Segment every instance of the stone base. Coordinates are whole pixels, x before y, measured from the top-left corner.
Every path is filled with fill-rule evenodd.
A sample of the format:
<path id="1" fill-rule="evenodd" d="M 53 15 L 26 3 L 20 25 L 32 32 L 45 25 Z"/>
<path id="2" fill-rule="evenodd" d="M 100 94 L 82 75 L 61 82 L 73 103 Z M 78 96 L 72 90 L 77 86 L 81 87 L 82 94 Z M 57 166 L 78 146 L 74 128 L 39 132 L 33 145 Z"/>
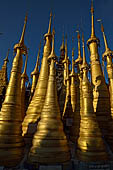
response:
<path id="1" fill-rule="evenodd" d="M 0 167 L 0 170 L 4 170 L 4 167 Z"/>
<path id="2" fill-rule="evenodd" d="M 40 165 L 39 170 L 62 170 L 62 166 L 61 165 L 57 165 L 55 166 L 41 166 Z"/>
<path id="3" fill-rule="evenodd" d="M 65 163 L 54 165 L 45 165 L 39 164 L 37 168 L 37 170 L 72 170 L 72 162 L 65 162 Z"/>
<path id="4" fill-rule="evenodd" d="M 89 163 L 83 162 L 77 160 L 73 160 L 74 168 L 73 170 L 113 170 L 113 162 L 108 161 L 104 162 L 93 162 Z"/>

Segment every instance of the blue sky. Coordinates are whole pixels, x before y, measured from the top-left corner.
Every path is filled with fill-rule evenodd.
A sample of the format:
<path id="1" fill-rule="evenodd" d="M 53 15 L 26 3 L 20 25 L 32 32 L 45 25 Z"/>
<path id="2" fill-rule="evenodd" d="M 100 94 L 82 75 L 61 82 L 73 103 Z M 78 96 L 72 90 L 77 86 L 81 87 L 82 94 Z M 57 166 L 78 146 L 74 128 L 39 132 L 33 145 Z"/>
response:
<path id="1" fill-rule="evenodd" d="M 54 15 L 55 13 L 55 18 L 54 22 L 56 35 L 55 36 L 55 50 L 58 57 L 60 53 L 59 50 L 61 44 L 63 28 L 65 33 L 67 33 L 68 41 L 68 54 L 71 59 L 72 41 L 72 36 L 74 36 L 75 58 L 77 58 L 77 35 L 76 30 L 78 25 L 83 29 L 84 33 L 85 43 L 90 36 L 91 26 L 91 16 L 90 12 L 91 0 L 46 0 L 21 0 L 17 1 L 13 0 L 3 0 L 0 4 L 0 32 L 4 33 L 0 37 L 0 69 L 2 65 L 8 49 L 9 47 L 10 49 L 8 68 L 8 77 L 9 77 L 12 65 L 13 58 L 13 49 L 14 45 L 19 41 L 21 34 L 24 22 L 24 18 L 27 10 L 28 14 L 28 21 L 26 29 L 25 40 L 25 44 L 29 49 L 29 54 L 27 72 L 29 76 L 34 68 L 36 61 L 38 49 L 40 41 L 45 33 L 46 33 L 48 28 L 49 16 L 51 7 Z M 104 51 L 104 47 L 102 35 L 100 28 L 100 24 L 96 20 L 101 18 L 103 21 L 105 31 L 109 45 L 109 46 L 113 51 L 113 0 L 94 0 L 95 18 L 95 29 L 96 35 L 100 40 L 100 46 L 99 50 L 100 58 L 101 60 L 101 55 Z M 87 61 L 89 61 L 89 55 L 88 50 L 86 45 L 85 51 L 86 50 Z M 42 58 L 43 45 L 42 43 L 41 56 Z M 25 57 L 23 57 L 23 62 L 24 64 Z M 30 82 L 31 80 L 30 76 L 29 78 Z"/>

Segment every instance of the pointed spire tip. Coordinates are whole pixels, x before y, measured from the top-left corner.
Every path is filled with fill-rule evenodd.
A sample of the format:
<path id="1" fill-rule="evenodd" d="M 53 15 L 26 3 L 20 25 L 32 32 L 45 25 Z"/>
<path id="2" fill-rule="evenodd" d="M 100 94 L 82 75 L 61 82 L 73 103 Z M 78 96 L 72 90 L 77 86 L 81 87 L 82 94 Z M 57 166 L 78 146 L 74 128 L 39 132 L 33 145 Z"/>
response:
<path id="1" fill-rule="evenodd" d="M 91 0 L 91 14 L 95 13 L 94 12 L 93 0 Z"/>

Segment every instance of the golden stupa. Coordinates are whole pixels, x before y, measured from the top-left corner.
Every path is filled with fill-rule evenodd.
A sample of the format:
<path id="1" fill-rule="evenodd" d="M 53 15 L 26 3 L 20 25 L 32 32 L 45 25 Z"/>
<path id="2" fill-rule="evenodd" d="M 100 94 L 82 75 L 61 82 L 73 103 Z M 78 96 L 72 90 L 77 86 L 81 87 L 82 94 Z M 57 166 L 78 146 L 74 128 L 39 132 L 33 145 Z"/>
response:
<path id="1" fill-rule="evenodd" d="M 92 0 L 91 11 L 92 23 L 91 32 L 91 36 L 87 42 L 88 47 L 90 51 L 90 55 L 91 71 L 91 82 L 93 86 L 93 102 L 94 112 L 96 113 L 98 124 L 99 122 L 99 127 L 100 127 L 102 132 L 105 137 L 107 137 L 108 133 L 108 125 L 110 113 L 110 100 L 109 91 L 105 82 L 105 78 L 104 78 L 101 66 L 98 52 L 99 40 L 95 35 L 94 22 L 94 13 L 93 2 Z"/>
<path id="2" fill-rule="evenodd" d="M 31 148 L 29 155 L 29 160 L 32 164 L 36 164 L 40 163 L 52 165 L 51 164 L 63 163 L 70 160 L 70 155 L 69 148 L 67 142 L 66 137 L 63 131 L 63 124 L 61 120 L 60 110 L 59 107 L 57 97 L 56 81 L 55 72 L 55 60 L 56 56 L 54 50 L 54 28 L 53 30 L 53 38 L 52 49 L 51 53 L 49 57 L 49 62 L 51 60 L 49 77 L 47 91 L 45 100 L 43 108 L 41 114 L 41 119 L 38 124 L 37 128 L 37 132 L 35 134 L 33 138 L 33 145 Z"/>
<path id="3" fill-rule="evenodd" d="M 13 61 L 13 62 L 10 79 L 7 89 L 4 102 L 3 102 L 0 114 L 0 165 L 8 167 L 12 167 L 15 166 L 20 163 L 20 162 L 23 157 L 24 142 L 23 142 L 21 125 L 22 123 L 21 104 L 21 79 L 22 59 L 22 55 L 27 53 L 27 50 L 25 45 L 24 44 L 24 37 L 27 20 L 27 16 L 26 15 L 22 34 L 21 38 L 19 42 L 19 43 L 14 46 L 14 50 L 16 53 L 16 55 Z"/>
<path id="4" fill-rule="evenodd" d="M 0 72 L 0 92 L 7 88 L 4 101 L 0 112 L 0 166 L 4 166 L 6 168 L 17 169 L 29 166 L 28 169 L 42 169 L 47 166 L 47 169 L 52 169 L 54 166 L 56 170 L 60 165 L 60 169 L 73 170 L 71 169 L 66 169 L 67 164 L 72 161 L 74 167 L 78 166 L 79 167 L 86 164 L 89 169 L 93 163 L 96 170 L 98 163 L 101 167 L 107 163 L 109 164 L 111 169 L 113 157 L 113 51 L 109 49 L 102 22 L 101 25 L 101 29 L 103 36 L 105 47 L 105 51 L 102 56 L 102 63 L 107 71 L 107 76 L 103 74 L 106 70 L 102 71 L 100 58 L 98 51 L 98 47 L 100 43 L 99 39 L 95 36 L 94 17 L 94 13 L 93 0 L 92 0 L 91 9 L 91 35 L 87 42 L 87 45 L 90 52 L 90 66 L 87 64 L 85 54 L 84 36 L 82 36 L 83 54 L 83 59 L 81 53 L 81 39 L 79 31 L 77 31 L 78 47 L 78 55 L 76 59 L 74 59 L 74 48 L 72 48 L 72 70 L 69 66 L 70 62 L 67 47 L 67 36 L 64 44 L 64 36 L 63 34 L 62 44 L 60 48 L 60 55 L 58 59 L 56 56 L 54 47 L 55 31 L 53 27 L 53 33 L 51 33 L 52 12 L 50 15 L 49 26 L 47 34 L 44 35 L 45 41 L 41 63 L 41 69 L 39 69 L 39 62 L 41 43 L 38 52 L 36 64 L 32 73 L 31 72 L 32 82 L 32 86 L 25 85 L 28 78 L 26 71 L 27 68 L 28 52 L 27 48 L 24 44 L 24 38 L 27 20 L 27 16 L 26 15 L 22 34 L 19 43 L 14 46 L 14 51 L 16 54 L 13 61 L 10 80 L 8 85 L 7 72 L 7 67 L 8 57 L 5 58 L 3 66 Z M 21 73 L 23 64 L 22 55 L 26 56 L 26 59 L 23 73 Z"/>
<path id="5" fill-rule="evenodd" d="M 96 121 L 96 116 L 93 110 L 92 90 L 91 86 L 87 77 L 88 67 L 85 56 L 84 37 L 83 39 L 83 63 L 81 68 L 83 71 L 82 90 L 82 110 L 81 114 L 80 131 L 78 141 L 77 155 L 80 160 L 83 161 L 90 162 L 102 160 L 107 160 L 107 155 L 106 151 L 102 137 L 101 131 L 100 131 L 97 120 Z"/>
<path id="6" fill-rule="evenodd" d="M 27 110 L 26 115 L 22 124 L 23 135 L 26 143 L 30 143 L 30 145 L 32 140 L 33 134 L 34 134 L 36 130 L 37 122 L 39 121 L 41 112 L 44 104 L 47 89 L 48 77 L 48 56 L 50 55 L 51 49 L 51 36 L 52 38 L 51 31 L 51 24 L 52 14 L 50 14 L 50 18 L 48 32 L 49 33 L 45 34 L 45 38 L 46 42 L 44 48 L 43 56 L 42 61 L 40 73 L 38 80 L 33 97 L 31 101 Z"/>

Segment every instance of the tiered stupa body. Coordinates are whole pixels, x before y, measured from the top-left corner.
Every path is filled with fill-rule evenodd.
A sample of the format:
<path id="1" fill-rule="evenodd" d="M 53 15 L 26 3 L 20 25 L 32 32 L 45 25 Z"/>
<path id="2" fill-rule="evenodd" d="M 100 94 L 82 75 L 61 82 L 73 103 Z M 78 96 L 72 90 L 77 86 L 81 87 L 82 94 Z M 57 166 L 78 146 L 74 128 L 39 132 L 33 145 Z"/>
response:
<path id="1" fill-rule="evenodd" d="M 0 109 L 2 105 L 2 104 L 4 100 L 7 87 L 8 83 L 7 72 L 7 64 L 9 60 L 8 61 L 9 50 L 8 48 L 8 52 L 6 58 L 4 59 L 4 63 L 1 70 L 0 71 Z"/>
<path id="2" fill-rule="evenodd" d="M 24 70 L 21 76 L 21 105 L 22 115 L 22 119 L 24 119 L 26 110 L 25 96 L 26 89 L 25 84 L 27 80 L 28 82 L 28 77 L 26 72 L 27 66 L 28 55 L 27 53 L 26 58 Z"/>
<path id="3" fill-rule="evenodd" d="M 52 15 L 50 15 L 50 20 L 49 24 L 48 33 L 46 34 L 45 35 L 46 42 L 44 48 L 43 57 L 41 67 L 40 73 L 37 84 L 33 97 L 29 106 L 27 110 L 26 115 L 22 124 L 23 135 L 26 142 L 26 143 L 31 144 L 32 139 L 33 135 L 34 134 L 36 130 L 37 122 L 39 121 L 41 112 L 44 104 L 47 89 L 48 77 L 48 56 L 50 55 L 51 49 L 51 36 L 52 38 L 51 31 L 51 21 Z"/>
<path id="4" fill-rule="evenodd" d="M 85 56 L 84 39 L 83 40 L 83 61 L 82 68 L 83 72 L 82 89 L 82 110 L 81 114 L 80 131 L 78 141 L 77 151 L 77 155 L 79 159 L 79 160 L 89 162 L 104 160 L 107 160 L 107 155 L 106 151 L 102 137 L 101 131 L 100 131 L 97 120 L 96 121 L 96 116 L 93 109 L 93 102 L 92 98 L 93 98 L 92 90 L 91 86 L 87 77 L 88 67 L 88 66 L 86 62 Z"/>
<path id="5" fill-rule="evenodd" d="M 22 59 L 22 54 L 26 54 L 27 50 L 24 44 L 24 37 L 27 19 L 27 17 L 26 16 L 22 35 L 20 40 L 19 43 L 14 46 L 14 49 L 16 53 L 15 59 L 14 57 L 11 73 L 10 80 L 8 85 L 4 102 L 3 102 L 0 114 L 0 165 L 8 167 L 12 167 L 17 165 L 21 160 L 23 156 L 23 148 L 24 144 L 23 142 L 21 124 L 22 124 L 21 105 L 21 79 Z"/>
<path id="6" fill-rule="evenodd" d="M 32 81 L 31 94 L 30 100 L 32 100 L 32 98 L 34 94 L 37 83 L 39 75 L 39 61 L 40 53 L 41 43 L 40 41 L 39 51 L 38 52 L 36 64 L 34 71 L 31 73 Z"/>
<path id="7" fill-rule="evenodd" d="M 91 38 L 87 41 L 87 45 L 88 45 L 90 51 L 91 69 L 91 81 L 94 88 L 93 89 L 93 100 L 94 112 L 96 113 L 98 124 L 99 122 L 99 127 L 100 127 L 102 131 L 104 136 L 107 136 L 108 134 L 108 121 L 110 113 L 110 98 L 108 89 L 104 79 L 101 67 L 98 51 L 99 40 L 100 39 L 96 38 L 94 28 L 94 13 L 93 2 L 92 5 L 91 9 L 92 19 L 92 25 Z"/>
<path id="8" fill-rule="evenodd" d="M 38 164 L 39 163 L 49 165 L 57 164 L 61 164 L 65 162 L 70 160 L 70 154 L 67 142 L 66 137 L 63 131 L 63 125 L 61 119 L 60 110 L 58 105 L 57 94 L 56 81 L 55 66 L 55 62 L 54 60 L 56 56 L 55 55 L 54 51 L 53 49 L 50 56 L 49 55 L 49 60 L 51 60 L 50 69 L 50 71 L 48 83 L 47 92 L 45 100 L 44 106 L 41 113 L 41 119 L 39 123 L 38 124 L 37 131 L 34 136 L 33 141 L 33 146 L 32 146 L 30 151 L 29 158 L 30 162 L 34 164 Z M 54 33 L 53 35 L 53 44 L 54 42 Z M 52 49 L 54 48 L 54 45 L 52 45 Z"/>

